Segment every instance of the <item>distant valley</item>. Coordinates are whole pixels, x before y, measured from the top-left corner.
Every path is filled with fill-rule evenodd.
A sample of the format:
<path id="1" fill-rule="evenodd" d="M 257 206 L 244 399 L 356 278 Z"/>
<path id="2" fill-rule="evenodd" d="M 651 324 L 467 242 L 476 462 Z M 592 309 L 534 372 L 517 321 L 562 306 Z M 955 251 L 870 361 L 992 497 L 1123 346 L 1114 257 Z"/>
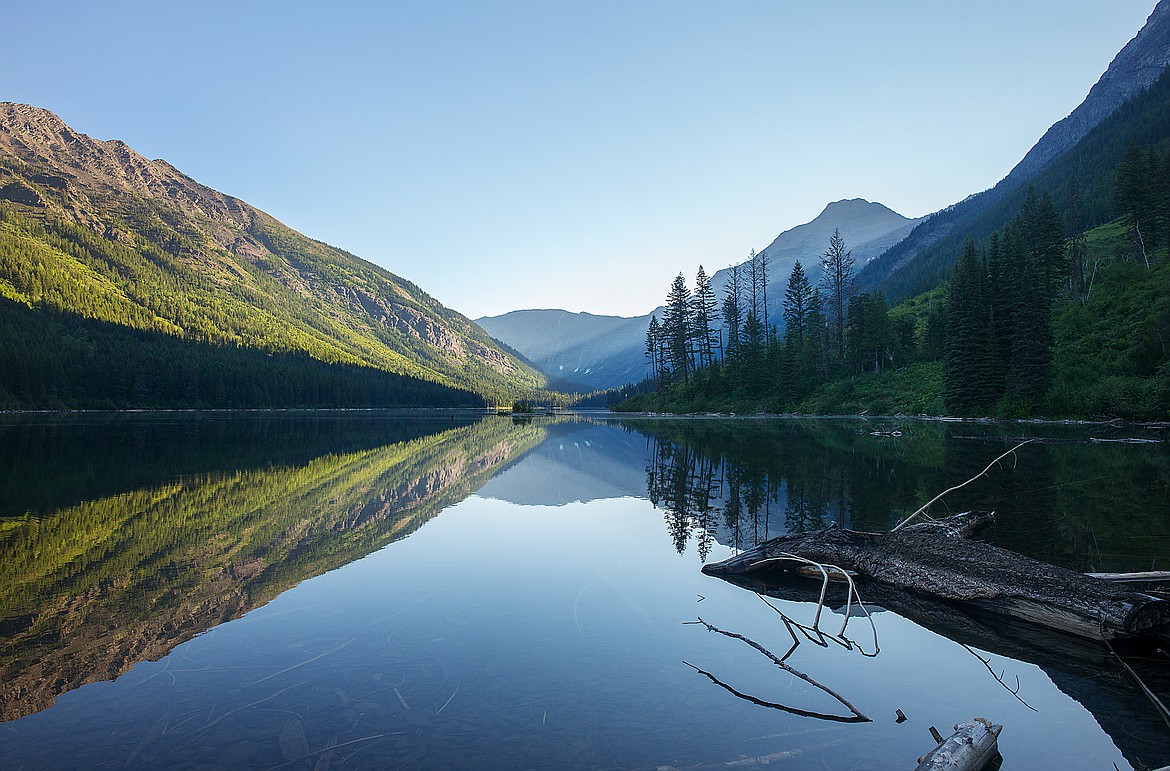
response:
<path id="1" fill-rule="evenodd" d="M 547 375 L 574 383 L 586 389 L 607 389 L 642 380 L 647 374 L 646 335 L 652 314 L 661 319 L 664 309 L 660 306 L 644 315 L 629 318 L 554 310 L 522 310 L 475 320 L 493 337 L 520 352 Z M 859 266 L 878 256 L 907 236 L 921 220 L 909 219 L 878 203 L 857 198 L 829 203 L 816 219 L 783 232 L 761 251 L 769 259 L 769 323 L 783 328 L 781 301 L 793 266 L 798 259 L 814 282 L 820 279 L 820 259 L 833 232 L 838 229 Z M 730 278 L 730 268 L 721 268 L 711 276 L 713 286 L 720 298 Z M 663 297 L 669 287 L 662 286 Z"/>

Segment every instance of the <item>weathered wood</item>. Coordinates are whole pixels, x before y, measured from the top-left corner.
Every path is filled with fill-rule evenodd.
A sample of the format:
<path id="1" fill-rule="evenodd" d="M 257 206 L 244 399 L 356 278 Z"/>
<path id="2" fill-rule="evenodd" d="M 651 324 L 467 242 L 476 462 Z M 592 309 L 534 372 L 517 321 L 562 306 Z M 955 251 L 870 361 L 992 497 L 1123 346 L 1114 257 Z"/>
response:
<path id="1" fill-rule="evenodd" d="M 984 718 L 977 717 L 966 723 L 955 726 L 955 732 L 944 740 L 934 749 L 920 759 L 916 771 L 978 771 L 982 769 L 998 755 L 997 739 L 1004 726 L 997 724 L 993 724 Z"/>
<path id="2" fill-rule="evenodd" d="M 1121 583 L 1131 582 L 1136 583 L 1155 581 L 1170 581 L 1170 571 L 1145 571 L 1143 572 L 1121 573 L 1085 573 L 1090 577 L 1102 580 Z"/>
<path id="3" fill-rule="evenodd" d="M 961 602 L 985 611 L 1096 640 L 1130 636 L 1170 623 L 1170 601 L 1129 591 L 1110 583 L 968 538 L 995 520 L 991 512 L 969 512 L 941 520 L 911 525 L 889 533 L 862 532 L 836 527 L 774 538 L 729 560 L 704 566 L 704 572 L 713 575 L 732 575 L 784 568 L 787 554 L 840 568 L 906 590 L 941 599 Z"/>

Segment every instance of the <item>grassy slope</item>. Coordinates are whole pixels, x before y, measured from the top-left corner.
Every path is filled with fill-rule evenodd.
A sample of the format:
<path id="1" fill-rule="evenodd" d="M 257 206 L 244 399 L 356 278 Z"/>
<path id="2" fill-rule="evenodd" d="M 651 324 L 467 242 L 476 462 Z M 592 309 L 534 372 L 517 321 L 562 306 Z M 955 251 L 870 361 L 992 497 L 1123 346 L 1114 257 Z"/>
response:
<path id="1" fill-rule="evenodd" d="M 442 306 L 415 285 L 343 251 L 305 237 L 260 213 L 240 236 L 262 244 L 265 253 L 246 260 L 218 246 L 212 232 L 222 241 L 224 224 L 185 216 L 157 202 L 126 193 L 113 197 L 37 185 L 32 169 L 10 159 L 0 159 L 5 177 L 36 193 L 42 204 L 29 206 L 4 201 L 0 226 L 0 296 L 34 307 L 46 306 L 92 318 L 195 340 L 275 351 L 303 351 L 324 362 L 360 365 L 503 397 L 543 388 L 546 380 L 532 368 L 502 352 L 481 329 L 461 315 Z"/>

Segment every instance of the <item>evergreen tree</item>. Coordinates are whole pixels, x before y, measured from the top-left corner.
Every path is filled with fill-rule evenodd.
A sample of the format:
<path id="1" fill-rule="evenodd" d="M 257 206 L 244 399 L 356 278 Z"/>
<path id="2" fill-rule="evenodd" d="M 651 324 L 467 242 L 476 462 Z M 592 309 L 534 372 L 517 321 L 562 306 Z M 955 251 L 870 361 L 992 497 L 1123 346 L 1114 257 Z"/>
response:
<path id="1" fill-rule="evenodd" d="M 696 338 L 701 354 L 701 362 L 709 366 L 715 361 L 714 354 L 719 342 L 714 326 L 718 304 L 710 279 L 700 264 L 696 278 L 696 287 L 692 299 Z"/>
<path id="2" fill-rule="evenodd" d="M 767 288 L 768 280 L 768 271 L 769 259 L 766 252 L 759 252 L 754 258 L 759 264 L 756 272 L 758 276 L 759 286 L 759 292 L 762 299 L 762 312 L 761 319 L 766 329 L 770 327 L 770 318 L 768 308 Z"/>
<path id="3" fill-rule="evenodd" d="M 1051 377 L 1052 343 L 1051 320 L 1051 298 L 1042 290 L 1020 294 L 1013 316 L 1010 365 L 1007 375 L 1005 393 L 1027 409 L 1037 406 L 1047 390 Z M 1045 270 L 1034 255 L 1024 255 L 1019 267 L 1019 287 L 1044 287 Z"/>
<path id="4" fill-rule="evenodd" d="M 822 281 L 828 300 L 830 316 L 835 334 L 835 349 L 833 353 L 838 361 L 843 360 L 845 353 L 844 336 L 847 302 L 852 293 L 854 277 L 854 262 L 840 234 L 836 228 L 830 239 L 828 247 L 822 256 L 821 263 L 823 272 Z"/>
<path id="5" fill-rule="evenodd" d="M 651 377 L 656 379 L 660 377 L 660 368 L 658 355 L 660 348 L 661 325 L 659 323 L 656 314 L 652 314 L 646 337 L 646 357 L 649 361 L 651 369 Z"/>
<path id="6" fill-rule="evenodd" d="M 687 286 L 685 278 L 681 272 L 673 281 L 667 299 L 663 323 L 664 328 L 663 332 L 667 343 L 667 354 L 672 372 L 681 372 L 684 382 L 688 382 L 691 369 L 691 361 L 693 334 L 693 325 L 691 313 L 691 292 Z"/>
<path id="7" fill-rule="evenodd" d="M 747 264 L 748 301 L 746 307 L 747 313 L 755 315 L 758 320 L 760 313 L 760 265 L 755 250 L 751 248 Z"/>
<path id="8" fill-rule="evenodd" d="M 794 341 L 797 346 L 803 348 L 809 329 L 810 318 L 809 316 L 816 291 L 809 281 L 798 259 L 794 264 L 785 294 L 783 306 L 783 315 L 786 331 L 786 339 Z"/>
<path id="9" fill-rule="evenodd" d="M 727 352 L 728 358 L 734 356 L 738 351 L 740 343 L 740 335 L 743 318 L 742 289 L 742 279 L 739 265 L 732 265 L 731 270 L 731 278 L 725 288 L 725 294 L 722 309 L 722 317 L 728 329 Z"/>
<path id="10" fill-rule="evenodd" d="M 868 371 L 881 372 L 888 357 L 890 346 L 890 328 L 884 296 L 880 293 L 871 296 L 868 292 L 850 298 L 846 333 L 849 364 L 852 370 L 859 373 Z"/>
<path id="11" fill-rule="evenodd" d="M 1149 164 L 1150 156 L 1141 149 L 1135 140 L 1128 146 L 1122 161 L 1117 169 L 1114 190 L 1114 201 L 1129 230 L 1135 246 L 1148 266 L 1152 244 L 1147 244 L 1147 240 L 1153 233 L 1151 229 L 1155 196 L 1152 184 L 1154 176 Z"/>
<path id="12" fill-rule="evenodd" d="M 1010 225 L 1006 228 L 1002 241 L 998 231 L 991 234 L 987 251 L 986 290 L 990 330 L 990 342 L 988 362 L 988 375 L 993 392 L 998 395 L 1003 393 L 1007 372 L 1010 367 L 1012 343 L 1014 331 L 1014 312 L 1017 304 L 1018 286 L 1018 274 L 1014 267 L 1019 260 L 1019 243 L 1016 237 L 1016 229 Z"/>
<path id="13" fill-rule="evenodd" d="M 1028 195 L 1019 217 L 1023 224 L 1025 241 L 1032 260 L 1038 271 L 1041 282 L 1036 288 L 1047 293 L 1051 297 L 1057 292 L 1064 279 L 1066 265 L 1064 235 L 1059 216 L 1048 194 L 1036 195 L 1034 188 L 1029 188 Z"/>
<path id="14" fill-rule="evenodd" d="M 944 398 L 948 409 L 958 414 L 982 414 L 990 407 L 994 394 L 988 379 L 990 352 L 990 326 L 983 294 L 982 269 L 972 241 L 968 240 L 955 269 L 949 292 L 947 319 L 947 334 L 944 361 Z"/>
<path id="15" fill-rule="evenodd" d="M 783 305 L 783 317 L 785 321 L 785 339 L 782 368 L 788 401 L 797 402 L 813 390 L 819 381 L 818 374 L 822 369 L 824 320 L 820 293 L 809 281 L 801 264 L 797 260 L 790 275 Z"/>
<path id="16" fill-rule="evenodd" d="M 1084 302 L 1085 287 L 1086 238 L 1084 232 L 1085 228 L 1081 211 L 1080 195 L 1075 184 L 1069 183 L 1065 216 L 1065 233 L 1069 243 L 1068 268 L 1068 291 L 1074 303 L 1079 304 Z"/>

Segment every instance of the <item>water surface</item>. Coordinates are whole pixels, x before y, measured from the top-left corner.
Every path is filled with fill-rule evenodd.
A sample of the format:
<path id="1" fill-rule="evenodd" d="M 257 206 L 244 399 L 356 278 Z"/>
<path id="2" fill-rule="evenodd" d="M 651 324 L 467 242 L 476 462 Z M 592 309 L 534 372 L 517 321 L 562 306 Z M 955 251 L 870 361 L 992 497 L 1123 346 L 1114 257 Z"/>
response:
<path id="1" fill-rule="evenodd" d="M 700 566 L 772 535 L 831 523 L 880 531 L 946 487 L 972 476 L 1026 433 L 1043 439 L 1020 450 L 1017 462 L 944 500 L 952 508 L 995 508 L 995 543 L 1079 570 L 1138 570 L 1170 565 L 1170 456 L 1165 445 L 1096 440 L 1159 438 L 1111 429 L 818 421 L 557 419 L 529 421 L 455 414 L 310 413 L 241 416 L 6 417 L 0 430 L 0 766 L 5 768 L 148 767 L 203 768 L 646 768 L 669 767 L 906 768 L 934 745 L 928 733 L 981 714 L 1003 724 L 1004 766 L 1022 768 L 1158 767 L 1170 762 L 1170 731 L 1108 651 L 883 596 L 871 619 L 851 617 L 842 644 L 803 642 L 786 662 L 844 697 L 872 722 L 850 722 L 842 703 L 773 665 L 750 646 L 694 624 L 700 618 L 784 654 L 792 640 L 780 615 L 809 626 L 816 616 L 816 585 L 771 589 L 767 604 L 755 592 L 700 573 Z M 1134 650 L 1131 662 L 1160 690 L 1165 662 Z M 824 610 L 821 627 L 835 635 L 846 617 Z M 735 695 L 696 670 L 706 671 L 752 701 Z"/>

